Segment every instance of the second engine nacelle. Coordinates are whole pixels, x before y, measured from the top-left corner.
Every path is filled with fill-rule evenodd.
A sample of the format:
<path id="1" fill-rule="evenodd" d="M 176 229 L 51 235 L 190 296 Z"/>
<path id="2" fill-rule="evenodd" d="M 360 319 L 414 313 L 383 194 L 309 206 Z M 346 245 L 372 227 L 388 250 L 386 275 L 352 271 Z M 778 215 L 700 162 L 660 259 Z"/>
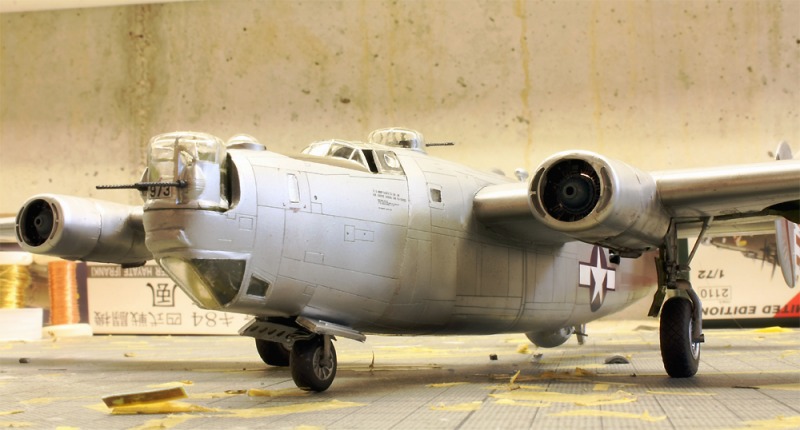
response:
<path id="1" fill-rule="evenodd" d="M 537 169 L 529 184 L 533 215 L 541 222 L 551 228 L 583 241 L 600 244 L 619 251 L 624 255 L 637 255 L 660 244 L 669 227 L 670 218 L 661 204 L 654 179 L 648 174 L 620 161 L 609 159 L 598 154 L 586 151 L 571 151 L 557 154 L 545 160 Z"/>
<path id="2" fill-rule="evenodd" d="M 16 231 L 17 239 L 23 249 L 32 253 L 55 256 L 71 260 L 79 260 L 133 265 L 142 264 L 153 257 L 144 244 L 144 230 L 142 224 L 142 208 L 94 199 L 60 195 L 44 194 L 32 197 L 23 206 L 16 218 Z"/>

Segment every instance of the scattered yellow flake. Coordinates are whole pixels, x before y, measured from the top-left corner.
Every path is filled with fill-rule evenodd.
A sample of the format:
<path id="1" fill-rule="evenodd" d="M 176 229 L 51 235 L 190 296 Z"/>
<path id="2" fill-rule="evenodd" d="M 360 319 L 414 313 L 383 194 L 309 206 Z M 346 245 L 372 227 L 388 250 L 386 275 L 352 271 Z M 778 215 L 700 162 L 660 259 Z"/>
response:
<path id="1" fill-rule="evenodd" d="M 585 369 L 576 367 L 574 371 L 558 372 L 546 371 L 537 376 L 526 376 L 523 380 L 547 380 L 551 379 L 568 380 L 581 380 L 586 377 L 593 377 L 598 375 L 596 373 Z"/>
<path id="2" fill-rule="evenodd" d="M 127 406 L 114 407 L 111 412 L 112 415 L 124 415 L 147 414 L 169 414 L 176 413 L 199 412 L 217 412 L 218 410 L 188 403 L 175 401 L 165 401 L 156 403 L 138 404 Z"/>
<path id="3" fill-rule="evenodd" d="M 436 406 L 431 406 L 430 409 L 436 411 L 445 411 L 464 412 L 475 411 L 480 409 L 482 402 L 480 401 L 476 401 L 472 402 L 450 405 L 440 404 Z"/>
<path id="4" fill-rule="evenodd" d="M 697 392 L 693 392 L 671 391 L 665 391 L 647 390 L 645 393 L 655 395 L 665 395 L 688 396 L 715 396 L 717 393 Z"/>
<path id="5" fill-rule="evenodd" d="M 499 399 L 495 401 L 495 404 L 504 405 L 514 406 L 531 407 L 537 407 L 535 408 L 544 407 L 548 407 L 552 404 L 544 402 L 532 402 L 518 401 L 511 399 Z"/>
<path id="6" fill-rule="evenodd" d="M 217 399 L 226 398 L 242 394 L 246 394 L 246 390 L 230 390 L 225 392 L 219 393 L 193 393 L 189 394 L 189 399 Z"/>
<path id="7" fill-rule="evenodd" d="M 149 385 L 146 387 L 151 388 L 170 388 L 184 386 L 189 386 L 194 384 L 193 381 L 187 380 L 183 380 L 185 381 L 178 381 L 168 382 L 160 384 Z"/>
<path id="8" fill-rule="evenodd" d="M 105 404 L 110 408 L 115 407 L 129 406 L 137 404 L 156 403 L 186 398 L 187 394 L 182 386 L 178 387 L 164 388 L 154 390 L 130 393 L 108 396 L 102 399 Z"/>
<path id="9" fill-rule="evenodd" d="M 759 389 L 768 389 L 788 391 L 800 391 L 800 383 L 789 383 L 785 384 L 778 384 L 758 386 Z"/>
<path id="10" fill-rule="evenodd" d="M 776 418 L 769 420 L 747 421 L 742 424 L 747 425 L 746 430 L 755 430 L 753 429 L 761 430 L 784 429 L 790 428 L 793 429 L 800 427 L 800 416 L 792 416 L 788 417 L 778 416 Z"/>
<path id="11" fill-rule="evenodd" d="M 598 383 L 594 385 L 593 390 L 594 391 L 608 391 L 610 387 L 609 384 L 602 383 Z"/>
<path id="12" fill-rule="evenodd" d="M 631 419 L 636 419 L 648 422 L 657 422 L 665 420 L 667 416 L 651 416 L 648 411 L 645 411 L 641 414 L 637 414 L 613 411 L 586 409 L 581 409 L 548 414 L 549 416 L 558 417 L 576 416 L 599 417 L 607 417 Z"/>
<path id="13" fill-rule="evenodd" d="M 281 415 L 310 412 L 315 412 L 347 408 L 365 406 L 361 403 L 345 402 L 334 400 L 326 402 L 311 402 L 291 405 L 263 408 L 238 409 L 219 411 L 225 413 L 222 415 L 213 415 L 219 417 L 246 418 L 262 418 Z"/>
<path id="14" fill-rule="evenodd" d="M 790 333 L 794 332 L 794 330 L 777 326 L 773 326 L 773 327 L 762 328 L 760 329 L 756 329 L 751 332 L 756 333 L 764 333 L 768 334 L 777 333 Z"/>
<path id="15" fill-rule="evenodd" d="M 517 401 L 547 402 L 566 403 L 570 403 L 582 406 L 594 406 L 614 404 L 630 403 L 636 401 L 636 397 L 629 393 L 622 391 L 618 391 L 613 393 L 574 394 L 544 391 L 515 390 L 511 392 L 490 394 L 491 397 L 499 399 L 509 399 Z"/>
<path id="16" fill-rule="evenodd" d="M 522 344 L 518 345 L 516 352 L 522 354 L 528 354 L 530 353 L 529 346 L 528 344 Z"/>
<path id="17" fill-rule="evenodd" d="M 128 352 L 124 354 L 124 357 L 129 358 L 136 357 L 136 353 L 130 352 Z"/>
<path id="18" fill-rule="evenodd" d="M 24 413 L 24 411 L 22 410 L 15 410 L 11 411 L 6 411 L 0 412 L 0 416 L 6 416 Z"/>
<path id="19" fill-rule="evenodd" d="M 153 430 L 168 429 L 181 424 L 191 419 L 197 418 L 199 416 L 182 414 L 180 415 L 171 415 L 165 418 L 154 419 L 146 422 L 142 425 L 131 429 L 132 430 Z"/>
<path id="20" fill-rule="evenodd" d="M 464 385 L 468 383 L 466 382 L 451 382 L 447 383 L 440 383 L 428 384 L 427 387 L 432 388 L 446 388 L 460 385 Z"/>
<path id="21" fill-rule="evenodd" d="M 510 379 L 509 384 L 515 384 L 515 383 L 521 372 L 519 369 Z"/>
<path id="22" fill-rule="evenodd" d="M 507 391 L 523 389 L 532 390 L 545 390 L 545 386 L 533 385 L 509 384 L 489 386 L 485 387 L 490 390 L 502 390 Z"/>
<path id="23" fill-rule="evenodd" d="M 253 397 L 295 397 L 306 396 L 310 394 L 310 392 L 301 390 L 297 388 L 288 388 L 286 389 L 273 390 L 255 389 L 248 389 L 246 392 L 248 396 Z"/>

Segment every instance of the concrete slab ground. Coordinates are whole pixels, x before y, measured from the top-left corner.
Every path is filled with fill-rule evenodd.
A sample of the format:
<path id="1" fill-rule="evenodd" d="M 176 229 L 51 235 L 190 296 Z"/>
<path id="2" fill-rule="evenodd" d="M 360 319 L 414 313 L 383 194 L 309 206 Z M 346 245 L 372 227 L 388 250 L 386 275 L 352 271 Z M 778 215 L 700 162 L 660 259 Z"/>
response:
<path id="1" fill-rule="evenodd" d="M 338 340 L 339 373 L 330 390 L 315 395 L 295 389 L 288 369 L 267 367 L 258 358 L 252 339 L 229 336 L 101 336 L 0 343 L 0 427 L 107 429 L 172 428 L 176 429 L 259 428 L 282 429 L 505 429 L 520 428 L 709 429 L 800 428 L 800 331 L 789 329 L 743 330 L 707 330 L 700 371 L 695 378 L 670 379 L 662 369 L 655 321 L 609 321 L 590 324 L 586 343 L 579 346 L 575 340 L 555 349 L 537 349 L 522 335 L 427 337 L 371 337 L 363 344 L 347 340 Z M 151 414 L 113 415 L 100 399 L 110 395 L 150 390 L 182 385 L 189 397 L 167 407 L 160 406 Z M 618 355 L 628 364 L 605 364 L 606 360 Z"/>

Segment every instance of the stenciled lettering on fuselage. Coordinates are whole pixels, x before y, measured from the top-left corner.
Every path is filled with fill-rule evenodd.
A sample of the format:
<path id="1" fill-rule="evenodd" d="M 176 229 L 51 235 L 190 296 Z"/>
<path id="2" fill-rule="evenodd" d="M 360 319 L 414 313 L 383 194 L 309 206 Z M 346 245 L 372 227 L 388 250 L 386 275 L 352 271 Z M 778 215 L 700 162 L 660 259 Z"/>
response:
<path id="1" fill-rule="evenodd" d="M 602 306 L 607 292 L 616 290 L 616 272 L 614 268 L 609 268 L 605 251 L 600 246 L 594 246 L 589 263 L 579 262 L 579 286 L 589 288 L 591 312 L 596 312 Z"/>

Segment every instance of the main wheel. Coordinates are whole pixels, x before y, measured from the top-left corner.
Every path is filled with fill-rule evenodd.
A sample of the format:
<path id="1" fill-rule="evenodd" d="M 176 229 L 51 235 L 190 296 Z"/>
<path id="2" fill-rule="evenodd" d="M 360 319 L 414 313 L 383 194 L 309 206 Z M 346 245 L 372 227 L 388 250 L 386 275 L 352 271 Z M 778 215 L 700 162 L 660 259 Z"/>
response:
<path id="1" fill-rule="evenodd" d="M 259 355 L 264 362 L 268 365 L 282 367 L 290 366 L 290 349 L 286 347 L 283 343 L 276 342 L 259 339 L 255 339 L 256 347 Z"/>
<path id="2" fill-rule="evenodd" d="M 329 337 L 323 336 L 317 336 L 308 340 L 295 342 L 292 348 L 290 356 L 290 362 L 292 377 L 296 385 L 303 390 L 321 392 L 329 388 L 335 377 L 337 368 L 337 359 L 335 349 Z M 325 357 L 325 342 L 329 343 L 329 357 Z"/>
<path id="3" fill-rule="evenodd" d="M 663 364 L 666 371 L 671 377 L 678 378 L 690 377 L 695 375 L 698 369 L 700 354 L 700 343 L 692 341 L 692 333 L 693 325 L 692 320 L 693 306 L 690 300 L 680 297 L 673 297 L 665 302 L 661 312 L 660 325 L 660 345 Z"/>

